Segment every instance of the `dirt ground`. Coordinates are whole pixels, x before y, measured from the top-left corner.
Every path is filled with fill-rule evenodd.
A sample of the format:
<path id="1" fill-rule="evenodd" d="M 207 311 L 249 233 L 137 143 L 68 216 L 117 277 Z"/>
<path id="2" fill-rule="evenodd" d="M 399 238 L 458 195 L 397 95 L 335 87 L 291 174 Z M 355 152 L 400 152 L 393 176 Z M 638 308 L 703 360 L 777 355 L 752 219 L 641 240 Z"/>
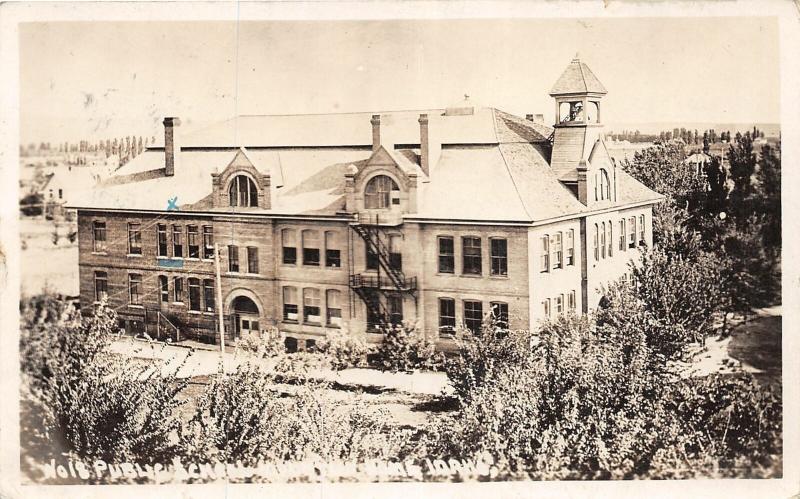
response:
<path id="1" fill-rule="evenodd" d="M 711 338 L 706 341 L 705 350 L 698 354 L 693 363 L 687 366 L 685 372 L 689 375 L 727 374 L 740 371 L 749 372 L 771 383 L 781 383 L 782 370 L 782 311 L 780 306 L 757 310 L 754 317 L 738 325 L 732 329 L 730 336 L 723 338 Z"/>

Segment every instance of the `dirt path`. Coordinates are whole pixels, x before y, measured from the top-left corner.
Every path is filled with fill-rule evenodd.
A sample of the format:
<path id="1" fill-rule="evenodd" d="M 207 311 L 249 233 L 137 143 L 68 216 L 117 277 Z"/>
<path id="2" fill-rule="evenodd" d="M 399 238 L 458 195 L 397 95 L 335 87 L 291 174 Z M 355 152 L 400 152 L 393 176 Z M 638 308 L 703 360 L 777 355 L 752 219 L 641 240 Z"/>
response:
<path id="1" fill-rule="evenodd" d="M 782 334 L 782 311 L 780 306 L 768 308 L 756 310 L 755 317 L 733 328 L 730 336 L 724 339 L 711 338 L 706 341 L 706 351 L 702 352 L 691 365 L 685 366 L 687 375 L 700 376 L 712 374 L 726 374 L 743 371 L 765 377 L 770 381 L 781 382 L 782 354 L 781 344 Z"/>

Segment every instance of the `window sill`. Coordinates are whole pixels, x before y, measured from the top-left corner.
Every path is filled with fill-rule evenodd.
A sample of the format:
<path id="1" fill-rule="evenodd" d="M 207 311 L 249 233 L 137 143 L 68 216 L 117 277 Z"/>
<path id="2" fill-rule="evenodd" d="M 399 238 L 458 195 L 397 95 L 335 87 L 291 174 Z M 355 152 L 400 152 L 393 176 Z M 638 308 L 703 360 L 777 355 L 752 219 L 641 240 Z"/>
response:
<path id="1" fill-rule="evenodd" d="M 483 274 L 475 274 L 463 273 L 458 275 L 460 276 L 458 277 L 475 278 L 480 278 L 484 277 Z"/>
<path id="2" fill-rule="evenodd" d="M 291 267 L 295 268 L 298 266 L 297 263 L 290 263 L 282 262 L 281 265 L 283 267 Z"/>
<path id="3" fill-rule="evenodd" d="M 282 321 L 283 323 L 288 324 L 299 324 L 299 321 L 291 319 L 285 319 L 285 317 Z"/>
<path id="4" fill-rule="evenodd" d="M 128 305 L 129 308 L 140 309 L 144 309 L 144 307 L 143 305 L 129 304 Z"/>
<path id="5" fill-rule="evenodd" d="M 315 264 L 305 263 L 301 266 L 306 267 L 312 267 L 319 268 L 320 266 L 319 264 Z"/>
<path id="6" fill-rule="evenodd" d="M 127 257 L 134 258 L 141 258 L 144 256 L 141 254 L 133 254 L 129 253 L 128 255 L 127 253 Z"/>
<path id="7" fill-rule="evenodd" d="M 494 279 L 507 280 L 511 278 L 506 274 L 507 275 L 492 275 L 488 276 L 492 279 Z"/>
<path id="8" fill-rule="evenodd" d="M 330 266 L 326 265 L 325 268 L 331 270 L 341 270 L 344 268 L 341 266 Z"/>
<path id="9" fill-rule="evenodd" d="M 318 322 L 312 322 L 304 321 L 303 324 L 305 326 L 322 327 L 322 323 Z"/>
<path id="10" fill-rule="evenodd" d="M 92 251 L 91 254 L 93 255 L 104 256 L 108 256 L 109 253 L 106 251 Z"/>
<path id="11" fill-rule="evenodd" d="M 341 325 L 332 324 L 328 324 L 327 323 L 326 328 L 333 329 L 341 329 Z"/>
<path id="12" fill-rule="evenodd" d="M 193 315 L 202 315 L 202 312 L 197 310 L 188 310 L 187 313 Z"/>
<path id="13" fill-rule="evenodd" d="M 185 306 L 185 303 L 183 302 L 171 302 L 171 305 L 176 306 Z"/>

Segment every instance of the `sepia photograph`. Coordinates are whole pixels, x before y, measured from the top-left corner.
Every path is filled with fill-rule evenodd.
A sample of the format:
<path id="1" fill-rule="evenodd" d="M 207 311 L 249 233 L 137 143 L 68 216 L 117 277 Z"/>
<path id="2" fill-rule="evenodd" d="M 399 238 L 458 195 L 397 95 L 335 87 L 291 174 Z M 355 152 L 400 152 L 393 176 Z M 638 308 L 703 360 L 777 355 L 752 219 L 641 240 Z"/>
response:
<path id="1" fill-rule="evenodd" d="M 8 138 L 15 149 L 2 160 L 9 208 L 3 211 L 4 263 L 18 279 L 4 280 L 3 300 L 20 320 L 3 320 L 3 335 L 14 337 L 9 365 L 20 384 L 3 388 L 14 404 L 19 435 L 3 431 L 3 443 L 13 440 L 20 483 L 9 498 L 44 484 L 69 495 L 97 485 L 288 484 L 504 483 L 689 481 L 730 478 L 754 488 L 788 476 L 785 432 L 798 423 L 785 418 L 784 365 L 784 274 L 792 259 L 783 257 L 784 224 L 781 164 L 787 48 L 780 16 L 754 10 L 725 15 L 572 16 L 460 15 L 311 18 L 245 15 L 229 2 L 225 15 L 214 18 L 29 16 L 15 25 L 18 127 Z"/>

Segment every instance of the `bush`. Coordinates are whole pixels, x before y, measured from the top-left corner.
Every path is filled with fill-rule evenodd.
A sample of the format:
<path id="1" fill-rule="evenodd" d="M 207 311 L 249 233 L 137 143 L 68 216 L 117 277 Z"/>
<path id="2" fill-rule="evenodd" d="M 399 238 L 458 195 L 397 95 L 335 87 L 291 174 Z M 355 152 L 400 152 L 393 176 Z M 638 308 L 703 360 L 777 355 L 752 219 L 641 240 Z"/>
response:
<path id="1" fill-rule="evenodd" d="M 290 398 L 277 391 L 274 377 L 254 366 L 246 364 L 238 367 L 235 373 L 217 375 L 201 397 L 194 415 L 181 437 L 189 460 L 254 463 L 261 460 L 302 460 L 311 458 L 363 460 L 373 458 L 390 459 L 396 444 L 384 425 L 386 414 L 369 415 L 363 401 L 358 399 L 353 406 L 340 405 L 332 401 L 327 384 L 300 380 Z"/>
<path id="2" fill-rule="evenodd" d="M 585 317 L 565 316 L 544 324 L 536 341 L 519 341 L 525 336 L 500 338 L 495 335 L 481 335 L 469 343 L 471 352 L 482 352 L 481 356 L 461 356 L 479 360 L 483 368 L 466 374 L 474 379 L 459 390 L 460 410 L 443 419 L 434 431 L 427 450 L 438 456 L 492 454 L 505 475 L 541 478 L 621 478 L 633 469 L 633 458 L 638 454 L 639 436 L 650 431 L 647 395 L 653 381 L 645 369 L 647 350 L 641 337 L 618 338 L 613 342 L 597 338 Z M 491 352 L 498 352 L 502 359 L 493 357 Z"/>
<path id="3" fill-rule="evenodd" d="M 715 316 L 727 311 L 728 301 L 725 266 L 715 255 L 699 251 L 692 259 L 667 252 L 661 247 L 649 249 L 642 257 L 640 264 L 629 264 L 632 283 L 622 280 L 612 284 L 605 292 L 605 306 L 598 311 L 598 322 L 616 330 L 643 331 L 654 354 L 661 357 L 664 361 L 679 358 L 691 343 L 700 343 L 714 332 Z"/>
<path id="4" fill-rule="evenodd" d="M 180 404 L 175 397 L 186 384 L 174 376 L 178 368 L 170 374 L 162 374 L 164 363 L 152 361 L 125 362 L 107 351 L 116 327 L 116 314 L 101 303 L 90 317 L 81 317 L 79 313 L 57 296 L 43 295 L 22 302 L 21 352 L 23 380 L 23 427 L 42 455 L 33 457 L 40 460 L 64 452 L 73 454 L 83 459 L 102 459 L 111 461 L 136 460 L 147 463 L 170 458 L 176 449 L 172 440 L 180 424 L 174 409 Z"/>
<path id="5" fill-rule="evenodd" d="M 281 332 L 276 327 L 272 327 L 265 331 L 255 334 L 246 335 L 237 339 L 235 346 L 236 351 L 240 351 L 258 358 L 272 358 L 286 353 L 285 343 L 284 345 L 285 334 Z"/>
<path id="6" fill-rule="evenodd" d="M 456 355 L 444 361 L 444 370 L 456 396 L 461 399 L 468 399 L 473 391 L 478 387 L 482 385 L 493 369 L 499 365 L 520 363 L 528 356 L 530 347 L 534 341 L 534 337 L 527 331 L 507 331 L 498 327 L 494 321 L 484 321 L 481 329 L 477 334 L 465 329 L 457 330 L 455 336 L 457 351 Z"/>
<path id="7" fill-rule="evenodd" d="M 395 372 L 410 372 L 416 369 L 435 369 L 442 363 L 443 357 L 435 352 L 435 343 L 416 327 L 406 324 L 387 326 L 384 330 L 384 337 L 376 352 L 375 365 L 380 369 Z"/>
<path id="8" fill-rule="evenodd" d="M 317 343 L 316 347 L 318 352 L 328 357 L 332 369 L 337 370 L 341 370 L 353 367 L 361 367 L 366 365 L 366 358 L 370 348 L 360 335 L 352 335 L 343 330 L 336 330 L 328 333 L 325 339 Z"/>

